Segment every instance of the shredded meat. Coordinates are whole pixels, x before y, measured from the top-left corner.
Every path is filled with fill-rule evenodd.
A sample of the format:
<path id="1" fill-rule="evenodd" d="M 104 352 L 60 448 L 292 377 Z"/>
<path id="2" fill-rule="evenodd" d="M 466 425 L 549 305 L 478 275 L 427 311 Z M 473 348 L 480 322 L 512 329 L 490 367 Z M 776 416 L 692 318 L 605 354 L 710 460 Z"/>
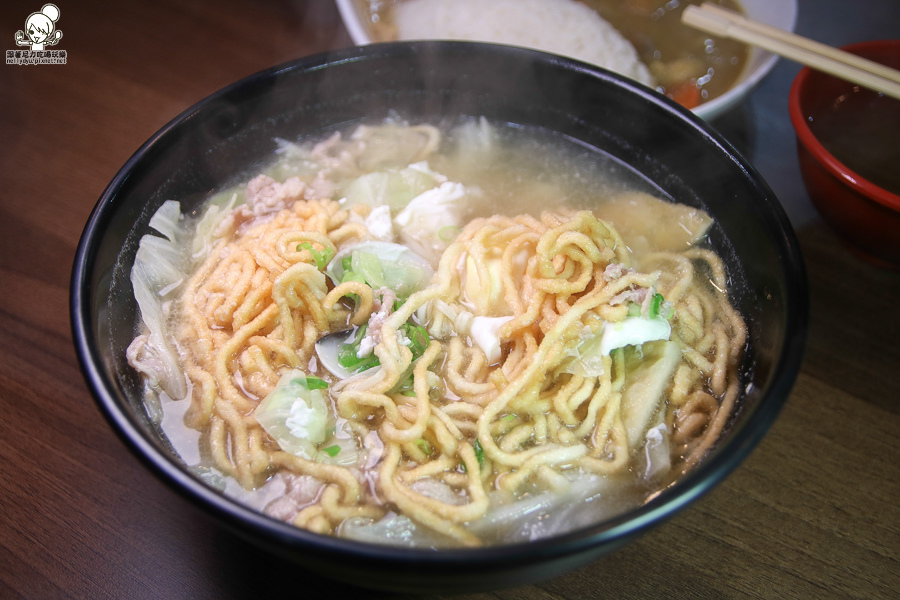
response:
<path id="1" fill-rule="evenodd" d="M 297 200 L 302 198 L 305 190 L 306 184 L 297 177 L 292 177 L 280 183 L 266 175 L 259 175 L 251 180 L 246 186 L 246 205 L 242 206 L 240 210 L 249 210 L 253 216 L 260 216 L 270 213 L 277 212 L 286 208 Z"/>
<path id="2" fill-rule="evenodd" d="M 632 286 L 609 299 L 609 304 L 613 306 L 631 303 L 635 303 L 643 307 L 648 301 L 652 294 L 650 288 Z M 630 273 L 634 272 L 634 269 L 626 267 L 620 263 L 610 263 L 604 270 L 603 277 L 606 281 L 611 282 L 617 280 Z"/>
<path id="3" fill-rule="evenodd" d="M 396 299 L 396 293 L 388 288 L 380 288 L 376 293 L 375 303 L 377 308 L 369 317 L 366 333 L 366 337 L 361 340 L 357 356 L 361 358 L 369 355 L 380 342 L 382 337 L 381 330 L 384 323 L 393 311 L 393 307 Z"/>
<path id="4" fill-rule="evenodd" d="M 304 192 L 304 198 L 307 200 L 312 200 L 329 198 L 333 198 L 337 191 L 336 185 L 332 180 L 325 176 L 324 172 L 320 171 L 316 176 L 309 184 Z"/>
<path id="5" fill-rule="evenodd" d="M 614 296 L 609 300 L 609 304 L 613 306 L 633 302 L 642 306 L 650 291 L 648 288 L 642 287 L 633 287 L 625 290 Z"/>
<path id="6" fill-rule="evenodd" d="M 247 202 L 230 213 L 217 227 L 216 234 L 220 236 L 229 235 L 248 223 L 275 213 L 289 207 L 296 201 L 304 198 L 308 191 L 307 186 L 303 181 L 296 177 L 289 178 L 281 183 L 266 175 L 259 175 L 247 183 L 245 193 Z"/>
<path id="7" fill-rule="evenodd" d="M 316 144 L 313 148 L 311 155 L 318 163 L 326 168 L 334 168 L 354 161 L 353 155 L 342 142 L 341 134 L 337 132 L 325 140 Z"/>
<path id="8" fill-rule="evenodd" d="M 622 263 L 610 263 L 605 267 L 603 274 L 603 278 L 607 281 L 611 282 L 620 278 L 629 272 L 633 271 L 633 269 L 627 268 Z"/>
<path id="9" fill-rule="evenodd" d="M 268 484 L 282 489 L 284 492 L 265 506 L 264 512 L 274 518 L 285 521 L 290 521 L 304 507 L 315 501 L 323 486 L 321 482 L 310 476 L 287 473 L 282 471 L 276 474 Z"/>

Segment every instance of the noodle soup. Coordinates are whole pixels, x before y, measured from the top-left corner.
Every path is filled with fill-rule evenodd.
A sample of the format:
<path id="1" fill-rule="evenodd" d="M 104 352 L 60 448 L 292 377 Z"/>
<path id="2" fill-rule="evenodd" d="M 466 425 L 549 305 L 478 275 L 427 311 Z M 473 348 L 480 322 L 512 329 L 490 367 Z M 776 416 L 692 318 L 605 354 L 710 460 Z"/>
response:
<path id="1" fill-rule="evenodd" d="M 143 323 L 128 350 L 129 363 L 143 376 L 147 409 L 193 473 L 210 484 L 274 517 L 311 531 L 378 543 L 433 548 L 501 544 L 547 537 L 608 518 L 643 503 L 702 459 L 735 409 L 739 386 L 738 369 L 747 333 L 742 319 L 728 302 L 725 268 L 703 242 L 711 221 L 704 211 L 655 198 L 652 186 L 613 161 L 601 163 L 566 140 L 474 119 L 449 126 L 386 121 L 306 142 L 281 141 L 274 162 L 235 186 L 213 195 L 198 214 L 182 215 L 178 202 L 166 201 L 149 224 L 158 232 L 142 238 L 131 276 Z"/>

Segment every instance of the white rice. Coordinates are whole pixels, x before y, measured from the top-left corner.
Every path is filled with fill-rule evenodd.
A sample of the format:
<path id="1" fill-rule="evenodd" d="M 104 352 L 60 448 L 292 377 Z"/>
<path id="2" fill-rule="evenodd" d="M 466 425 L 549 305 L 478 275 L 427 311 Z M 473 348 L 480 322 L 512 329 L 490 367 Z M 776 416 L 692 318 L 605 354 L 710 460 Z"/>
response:
<path id="1" fill-rule="evenodd" d="M 608 69 L 648 85 L 654 85 L 648 67 L 639 60 L 636 50 L 616 29 L 593 10 L 575 0 L 409 0 L 395 5 L 395 20 L 398 40 L 441 39 L 483 41 L 532 48 L 585 61 Z"/>

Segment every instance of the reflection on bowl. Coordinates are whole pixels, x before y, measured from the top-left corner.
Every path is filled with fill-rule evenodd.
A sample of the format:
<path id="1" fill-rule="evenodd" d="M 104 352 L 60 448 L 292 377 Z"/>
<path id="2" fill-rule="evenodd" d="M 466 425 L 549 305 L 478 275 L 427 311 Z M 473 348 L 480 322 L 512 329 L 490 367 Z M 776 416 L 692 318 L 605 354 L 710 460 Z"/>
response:
<path id="1" fill-rule="evenodd" d="M 696 86 L 687 82 L 669 93 L 688 102 L 682 102 L 704 119 L 711 120 L 736 107 L 769 72 L 778 60 L 776 55 L 755 47 L 749 49 L 742 67 L 733 75 L 735 79 L 725 91 L 715 91 L 715 76 L 732 77 L 716 71 L 727 72 L 732 68 L 727 64 L 711 65 L 712 71 L 700 79 L 707 79 L 713 74 L 713 83 L 704 85 L 712 90 L 712 96 L 701 104 L 692 106 L 698 99 Z M 363 0 L 337 0 L 343 22 L 354 42 L 361 45 L 395 38 L 394 34 L 377 34 L 373 27 L 370 6 L 378 6 L 381 11 L 392 3 L 370 3 Z M 797 0 L 738 0 L 737 4 L 749 18 L 791 32 L 795 25 L 797 13 Z M 658 36 L 686 26 L 663 19 L 658 30 L 650 33 L 631 31 L 625 36 L 636 46 L 646 50 L 638 54 L 651 56 L 658 53 Z M 607 15 L 607 20 L 614 23 L 624 18 L 623 26 L 633 29 L 640 26 L 641 19 L 629 14 L 635 12 L 623 4 L 610 3 L 611 9 L 620 16 Z M 566 49 L 566 44 L 544 32 L 539 35 L 526 34 L 522 39 L 543 40 L 541 48 Z M 681 72 L 685 64 L 694 60 L 676 60 L 667 71 L 671 73 Z M 534 18 L 512 26 L 504 36 L 520 36 L 520 29 Z M 587 53 L 584 41 L 578 41 L 575 47 L 586 60 L 593 52 Z M 479 38 L 473 33 L 467 33 L 463 39 L 486 41 Z M 679 11 L 684 3 L 674 3 L 667 10 Z M 706 45 L 713 56 L 722 51 Z M 648 17 L 644 21 L 654 24 L 658 19 Z M 463 25 L 452 25 L 453 29 L 459 29 Z M 497 33 L 485 33 L 493 38 Z M 431 38 L 427 35 L 415 38 Z M 658 71 L 651 69 L 658 76 Z M 629 68 L 627 72 L 636 70 Z"/>
<path id="2" fill-rule="evenodd" d="M 825 221 L 858 253 L 873 262 L 900 269 L 900 170 L 900 147 L 896 138 L 900 125 L 900 101 L 810 68 L 803 68 L 796 77 L 790 92 L 790 116 L 796 133 L 798 154 L 802 176 L 811 199 Z M 900 39 L 858 43 L 844 47 L 849 52 L 900 70 Z"/>
<path id="3" fill-rule="evenodd" d="M 127 162 L 105 190 L 87 224 L 76 256 L 71 289 L 73 336 L 85 377 L 104 415 L 132 451 L 164 481 L 227 526 L 252 542 L 328 576 L 375 588 L 412 591 L 484 589 L 529 582 L 558 575 L 602 556 L 666 519 L 717 484 L 743 460 L 764 435 L 786 399 L 799 368 L 806 333 L 807 307 L 805 271 L 793 231 L 777 199 L 751 166 L 711 128 L 670 101 L 617 75 L 529 50 L 492 45 L 446 42 L 420 42 L 358 47 L 306 58 L 251 76 L 201 101 L 157 133 Z M 724 274 L 731 286 L 729 298 L 747 322 L 747 342 L 737 390 L 737 405 L 704 458 L 681 478 L 623 514 L 539 540 L 484 547 L 433 550 L 371 544 L 311 532 L 271 518 L 228 497 L 195 476 L 172 451 L 142 404 L 142 384 L 127 364 L 126 349 L 134 337 L 137 309 L 129 276 L 141 236 L 148 232 L 150 218 L 166 200 L 178 200 L 188 213 L 214 191 L 273 155 L 281 139 L 315 136 L 398 114 L 411 122 L 434 122 L 461 115 L 482 116 L 490 121 L 552 132 L 571 140 L 600 160 L 613 160 L 644 178 L 660 196 L 705 210 L 715 220 L 708 234 L 709 247 L 722 257 Z"/>

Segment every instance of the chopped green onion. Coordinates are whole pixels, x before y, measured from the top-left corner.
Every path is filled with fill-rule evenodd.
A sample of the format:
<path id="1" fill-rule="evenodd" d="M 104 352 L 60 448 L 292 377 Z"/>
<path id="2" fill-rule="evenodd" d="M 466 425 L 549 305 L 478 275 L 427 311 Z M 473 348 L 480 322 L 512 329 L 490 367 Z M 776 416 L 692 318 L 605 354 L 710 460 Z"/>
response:
<path id="1" fill-rule="evenodd" d="M 484 463 L 484 452 L 479 440 L 477 438 L 473 445 L 477 461 L 478 461 L 479 467 L 483 467 Z"/>
<path id="2" fill-rule="evenodd" d="M 664 300 L 662 294 L 656 293 L 651 299 L 648 312 L 648 318 L 656 318 L 660 313 L 660 309 Z"/>
<path id="3" fill-rule="evenodd" d="M 314 376 L 307 375 L 300 377 L 296 377 L 291 380 L 291 383 L 299 386 L 308 390 L 327 389 L 328 385 L 326 381 Z"/>
<path id="4" fill-rule="evenodd" d="M 326 248 L 320 251 L 314 248 L 310 242 L 304 242 L 297 245 L 297 251 L 304 250 L 304 249 L 309 251 L 313 258 L 319 270 L 324 270 L 334 254 L 333 250 L 329 248 Z"/>
<path id="5" fill-rule="evenodd" d="M 341 345 L 338 349 L 338 363 L 344 368 L 354 372 L 361 372 L 379 365 L 381 360 L 373 353 L 367 356 L 361 357 L 358 356 L 359 349 L 361 342 L 366 335 L 367 325 L 364 325 L 357 330 L 356 335 L 353 341 Z"/>
<path id="6" fill-rule="evenodd" d="M 433 453 L 433 449 L 431 445 L 428 441 L 423 438 L 418 438 L 414 443 L 423 453 L 429 456 Z"/>
<path id="7" fill-rule="evenodd" d="M 379 365 L 380 361 L 374 353 L 363 357 L 358 356 L 360 344 L 366 335 L 367 325 L 363 325 L 357 331 L 353 341 L 342 344 L 338 349 L 338 363 L 344 368 L 354 372 L 360 372 Z M 422 356 L 430 343 L 430 337 L 426 329 L 419 325 L 407 322 L 401 326 L 401 330 L 408 341 L 407 345 L 412 352 L 414 361 Z M 406 395 L 413 395 L 411 380 L 397 391 Z"/>
<path id="8" fill-rule="evenodd" d="M 306 375 L 306 385 L 307 389 L 312 390 L 323 389 L 327 389 L 329 384 L 324 380 L 317 377 Z"/>
<path id="9" fill-rule="evenodd" d="M 332 445 L 321 450 L 333 458 L 341 451 L 341 447 L 338 445 Z"/>
<path id="10" fill-rule="evenodd" d="M 394 391 L 404 396 L 411 397 L 415 397 L 416 393 L 414 389 L 414 377 L 411 372 L 408 377 L 401 383 L 396 387 Z"/>
<path id="11" fill-rule="evenodd" d="M 406 337 L 410 342 L 409 346 L 413 354 L 414 360 L 422 356 L 430 343 L 430 337 L 426 329 L 421 326 L 407 322 L 402 327 L 404 333 Z"/>
<path id="12" fill-rule="evenodd" d="M 473 445 L 473 447 L 478 464 L 480 469 L 484 464 L 484 452 L 482 447 L 478 439 L 476 439 Z M 468 473 L 468 471 L 465 462 L 461 462 L 460 465 L 463 473 Z"/>

